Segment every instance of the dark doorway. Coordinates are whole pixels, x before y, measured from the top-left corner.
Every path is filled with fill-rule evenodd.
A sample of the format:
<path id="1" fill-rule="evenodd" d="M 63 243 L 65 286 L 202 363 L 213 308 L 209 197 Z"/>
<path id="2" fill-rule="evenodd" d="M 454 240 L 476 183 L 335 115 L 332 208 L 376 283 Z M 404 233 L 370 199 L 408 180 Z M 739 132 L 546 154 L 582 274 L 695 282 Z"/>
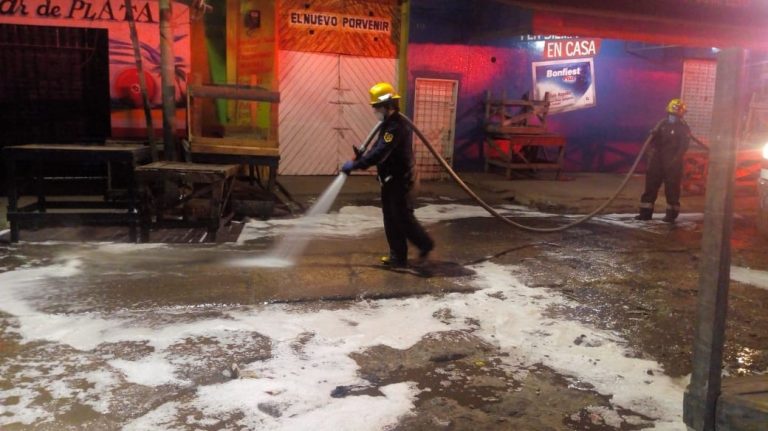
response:
<path id="1" fill-rule="evenodd" d="M 108 35 L 106 29 L 34 26 L 2 24 L 0 28 L 0 114 L 0 147 L 31 143 L 103 142 L 110 132 L 109 78 L 108 61 Z M 5 182 L 2 174 L 0 182 Z"/>

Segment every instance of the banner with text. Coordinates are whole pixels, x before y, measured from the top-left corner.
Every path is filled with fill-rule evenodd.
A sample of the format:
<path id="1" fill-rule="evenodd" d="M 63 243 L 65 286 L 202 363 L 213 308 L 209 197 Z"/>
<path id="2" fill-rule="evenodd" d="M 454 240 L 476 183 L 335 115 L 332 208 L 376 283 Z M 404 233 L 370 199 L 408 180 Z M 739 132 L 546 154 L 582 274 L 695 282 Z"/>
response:
<path id="1" fill-rule="evenodd" d="M 550 113 L 557 113 L 592 107 L 596 105 L 596 96 L 594 76 L 594 63 L 592 58 L 585 59 L 574 59 L 537 62 L 532 63 L 534 98 L 538 100 L 543 100 L 548 92 L 550 104 Z"/>
<path id="2" fill-rule="evenodd" d="M 598 55 L 600 47 L 601 39 L 557 39 L 545 41 L 543 50 L 544 58 L 550 59 L 567 58 L 577 58 L 594 57 Z"/>
<path id="3" fill-rule="evenodd" d="M 334 0 L 320 0 L 312 2 L 310 7 L 306 1 L 286 0 L 281 3 L 280 44 L 281 49 L 296 51 L 333 53 L 360 56 L 390 58 L 397 58 L 400 33 L 400 8 L 395 0 L 376 2 L 361 0 L 353 0 L 342 2 Z"/>

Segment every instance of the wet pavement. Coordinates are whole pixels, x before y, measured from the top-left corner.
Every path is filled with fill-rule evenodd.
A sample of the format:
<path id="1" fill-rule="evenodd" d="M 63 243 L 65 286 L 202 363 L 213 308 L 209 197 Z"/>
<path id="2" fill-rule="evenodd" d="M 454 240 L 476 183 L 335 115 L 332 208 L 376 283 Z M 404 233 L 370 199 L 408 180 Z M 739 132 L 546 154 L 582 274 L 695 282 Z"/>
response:
<path id="1" fill-rule="evenodd" d="M 429 263 L 414 273 L 386 271 L 375 262 L 386 246 L 375 197 L 363 194 L 343 195 L 330 215 L 318 220 L 307 248 L 292 268 L 238 267 L 233 262 L 263 254 L 296 223 L 292 219 L 247 222 L 236 244 L 132 244 L 96 242 L 0 243 L 0 427 L 4 430 L 148 430 L 305 430 L 622 430 L 647 429 L 682 430 L 682 394 L 689 379 L 702 214 L 688 213 L 674 227 L 657 221 L 641 223 L 622 213 L 605 216 L 562 233 L 532 234 L 510 229 L 460 198 L 441 191 L 420 200 L 417 214 L 439 245 Z M 740 279 L 731 284 L 724 372 L 731 376 L 768 372 L 767 291 L 760 281 L 768 269 L 768 241 L 756 234 L 749 209 L 736 217 L 732 259 Z M 527 223 L 546 226 L 569 219 L 511 205 L 505 197 L 494 202 L 498 209 Z"/>

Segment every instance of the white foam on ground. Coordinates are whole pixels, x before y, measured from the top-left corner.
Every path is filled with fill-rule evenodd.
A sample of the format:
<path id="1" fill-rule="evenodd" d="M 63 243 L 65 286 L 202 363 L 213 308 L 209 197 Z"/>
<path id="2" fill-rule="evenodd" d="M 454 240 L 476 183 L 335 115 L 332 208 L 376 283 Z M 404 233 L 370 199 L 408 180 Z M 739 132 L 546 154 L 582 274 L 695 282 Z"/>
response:
<path id="1" fill-rule="evenodd" d="M 127 381 L 138 384 L 148 386 L 160 386 L 166 384 L 184 384 L 189 383 L 179 379 L 174 375 L 175 367 L 173 366 L 163 358 L 155 354 L 137 361 L 130 361 L 121 359 L 117 359 L 108 361 L 109 365 L 121 371 Z"/>
<path id="2" fill-rule="evenodd" d="M 730 271 L 730 278 L 731 280 L 746 284 L 763 289 L 768 290 L 768 271 L 756 270 L 753 269 L 735 266 L 731 266 Z"/>
<path id="3" fill-rule="evenodd" d="M 238 240 L 240 244 L 254 239 L 285 235 L 292 232 L 297 225 L 301 225 L 301 234 L 312 236 L 335 237 L 354 237 L 367 235 L 383 229 L 382 212 L 381 208 L 372 206 L 349 206 L 340 208 L 338 212 L 317 215 L 312 218 L 311 223 L 306 223 L 301 218 L 289 219 L 278 219 L 266 221 L 254 220 L 247 222 Z M 424 224 L 431 224 L 443 221 L 479 217 L 492 217 L 489 213 L 481 207 L 471 205 L 449 204 L 433 204 L 418 208 L 414 211 L 417 219 Z M 501 207 L 501 213 L 510 213 Z"/>
<path id="4" fill-rule="evenodd" d="M 169 244 L 159 243 L 97 243 L 99 251 L 114 254 L 120 254 L 128 252 L 168 248 Z"/>
<path id="5" fill-rule="evenodd" d="M 291 266 L 295 263 L 294 261 L 265 254 L 265 255 L 249 258 L 243 258 L 231 260 L 227 262 L 228 266 L 245 268 L 249 267 L 272 268 L 286 268 Z"/>
<path id="6" fill-rule="evenodd" d="M 626 228 L 643 230 L 654 233 L 668 232 L 671 225 L 662 221 L 663 215 L 655 214 L 654 219 L 647 221 L 635 220 L 634 217 L 638 214 L 633 213 L 629 214 L 604 214 L 595 216 L 593 220 L 616 226 L 620 226 Z M 692 230 L 703 221 L 703 213 L 681 213 L 678 217 L 674 225 L 676 229 Z"/>
<path id="7" fill-rule="evenodd" d="M 550 307 L 575 305 L 554 291 L 527 287 L 514 276 L 515 269 L 490 263 L 475 266 L 477 293 L 357 302 L 346 309 L 309 311 L 300 307 L 276 304 L 229 312 L 225 318 L 203 319 L 188 323 L 145 326 L 118 316 L 54 315 L 36 310 L 24 293 L 56 282 L 56 278 L 78 273 L 78 261 L 39 268 L 0 273 L 0 309 L 17 317 L 20 327 L 7 329 L 21 334 L 24 342 L 48 340 L 86 351 L 103 342 L 148 341 L 156 353 L 137 361 L 111 360 L 110 367 L 98 372 L 104 375 L 89 378 L 96 384 L 86 400 L 99 411 L 105 411 L 112 398 L 110 390 L 117 378 L 145 384 L 173 383 L 175 367 L 193 359 L 165 349 L 189 337 L 220 337 L 229 331 L 257 332 L 272 339 L 272 357 L 243 366 L 247 378 L 199 387 L 190 405 L 204 413 L 203 419 L 186 418 L 191 425 L 242 412 L 238 425 L 251 429 L 301 430 L 305 429 L 380 430 L 397 423 L 399 417 L 410 413 L 419 390 L 408 381 L 382 388 L 385 397 L 359 396 L 333 399 L 330 394 L 335 386 L 366 385 L 349 354 L 380 344 L 399 349 L 408 348 L 430 333 L 451 330 L 467 330 L 466 319 L 479 320 L 481 328 L 472 333 L 508 352 L 510 367 L 523 369 L 540 363 L 581 382 L 593 385 L 598 392 L 610 397 L 613 404 L 654 418 L 657 429 L 686 430 L 681 420 L 683 391 L 687 381 L 666 377 L 656 361 L 628 357 L 625 341 L 615 333 L 599 330 L 574 321 L 545 317 Z M 127 429 L 173 429 L 179 406 L 169 402 L 129 423 Z M 23 420 L 36 425 L 53 418 L 53 412 L 41 412 L 33 397 L 26 397 L 11 410 L 11 416 L 0 416 L 0 426 Z M 447 324 L 434 317 L 438 310 L 448 307 L 455 318 Z M 281 413 L 278 418 L 259 409 L 259 404 L 272 406 Z M 142 369 L 159 369 L 154 376 L 140 376 Z M 298 350 L 295 342 L 307 334 L 313 334 Z M 502 301 L 487 294 L 498 292 L 508 299 Z M 578 345 L 573 342 L 577 337 L 586 340 Z M 43 324 L 49 318 L 56 324 Z M 0 398 L 10 396 L 2 390 Z"/>
<path id="8" fill-rule="evenodd" d="M 254 220 L 247 222 L 237 242 L 241 244 L 252 240 L 295 233 L 310 237 L 353 237 L 371 234 L 383 228 L 381 208 L 372 206 L 350 206 L 341 208 L 338 212 L 314 216 L 309 223 L 300 218 L 292 219 L 278 219 L 266 221 Z M 415 215 L 420 222 L 427 225 L 445 221 L 469 218 L 487 218 L 493 216 L 483 208 L 476 205 L 450 204 L 429 204 L 415 210 Z M 661 221 L 662 215 L 656 214 L 655 219 L 648 221 L 633 220 L 636 214 L 603 214 L 595 216 L 592 221 L 633 229 L 638 229 L 659 234 L 669 230 L 670 224 Z M 582 214 L 558 214 L 541 212 L 517 205 L 503 205 L 494 209 L 507 217 L 520 218 L 555 218 L 560 217 L 570 221 L 584 216 Z M 674 228 L 689 230 L 694 229 L 703 219 L 703 213 L 681 213 Z"/>

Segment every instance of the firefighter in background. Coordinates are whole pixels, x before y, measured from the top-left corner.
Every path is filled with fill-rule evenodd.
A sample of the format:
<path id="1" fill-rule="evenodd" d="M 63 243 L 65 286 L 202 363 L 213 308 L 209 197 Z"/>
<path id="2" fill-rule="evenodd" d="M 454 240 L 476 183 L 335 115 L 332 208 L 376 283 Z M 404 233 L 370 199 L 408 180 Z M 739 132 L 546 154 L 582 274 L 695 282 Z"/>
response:
<path id="1" fill-rule="evenodd" d="M 682 100 L 675 98 L 670 101 L 667 107 L 668 117 L 657 124 L 652 133 L 648 157 L 649 162 L 646 174 L 645 190 L 641 198 L 639 214 L 635 219 L 640 220 L 650 220 L 653 214 L 654 206 L 660 186 L 664 184 L 667 207 L 663 222 L 674 223 L 679 214 L 681 187 L 683 172 L 683 157 L 689 146 L 690 134 L 690 128 L 683 119 L 687 107 Z"/>
<path id="2" fill-rule="evenodd" d="M 419 260 L 425 260 L 434 247 L 434 242 L 415 218 L 412 192 L 414 181 L 414 161 L 411 131 L 399 114 L 399 97 L 392 85 L 382 82 L 370 88 L 370 103 L 376 116 L 382 123 L 376 142 L 369 151 L 355 159 L 345 162 L 340 170 L 348 175 L 353 170 L 364 170 L 376 164 L 378 179 L 381 185 L 381 193 L 384 228 L 390 250 L 388 255 L 381 258 L 381 262 L 392 267 L 403 267 L 407 265 L 408 247 L 407 241 L 412 242 L 419 250 Z"/>

